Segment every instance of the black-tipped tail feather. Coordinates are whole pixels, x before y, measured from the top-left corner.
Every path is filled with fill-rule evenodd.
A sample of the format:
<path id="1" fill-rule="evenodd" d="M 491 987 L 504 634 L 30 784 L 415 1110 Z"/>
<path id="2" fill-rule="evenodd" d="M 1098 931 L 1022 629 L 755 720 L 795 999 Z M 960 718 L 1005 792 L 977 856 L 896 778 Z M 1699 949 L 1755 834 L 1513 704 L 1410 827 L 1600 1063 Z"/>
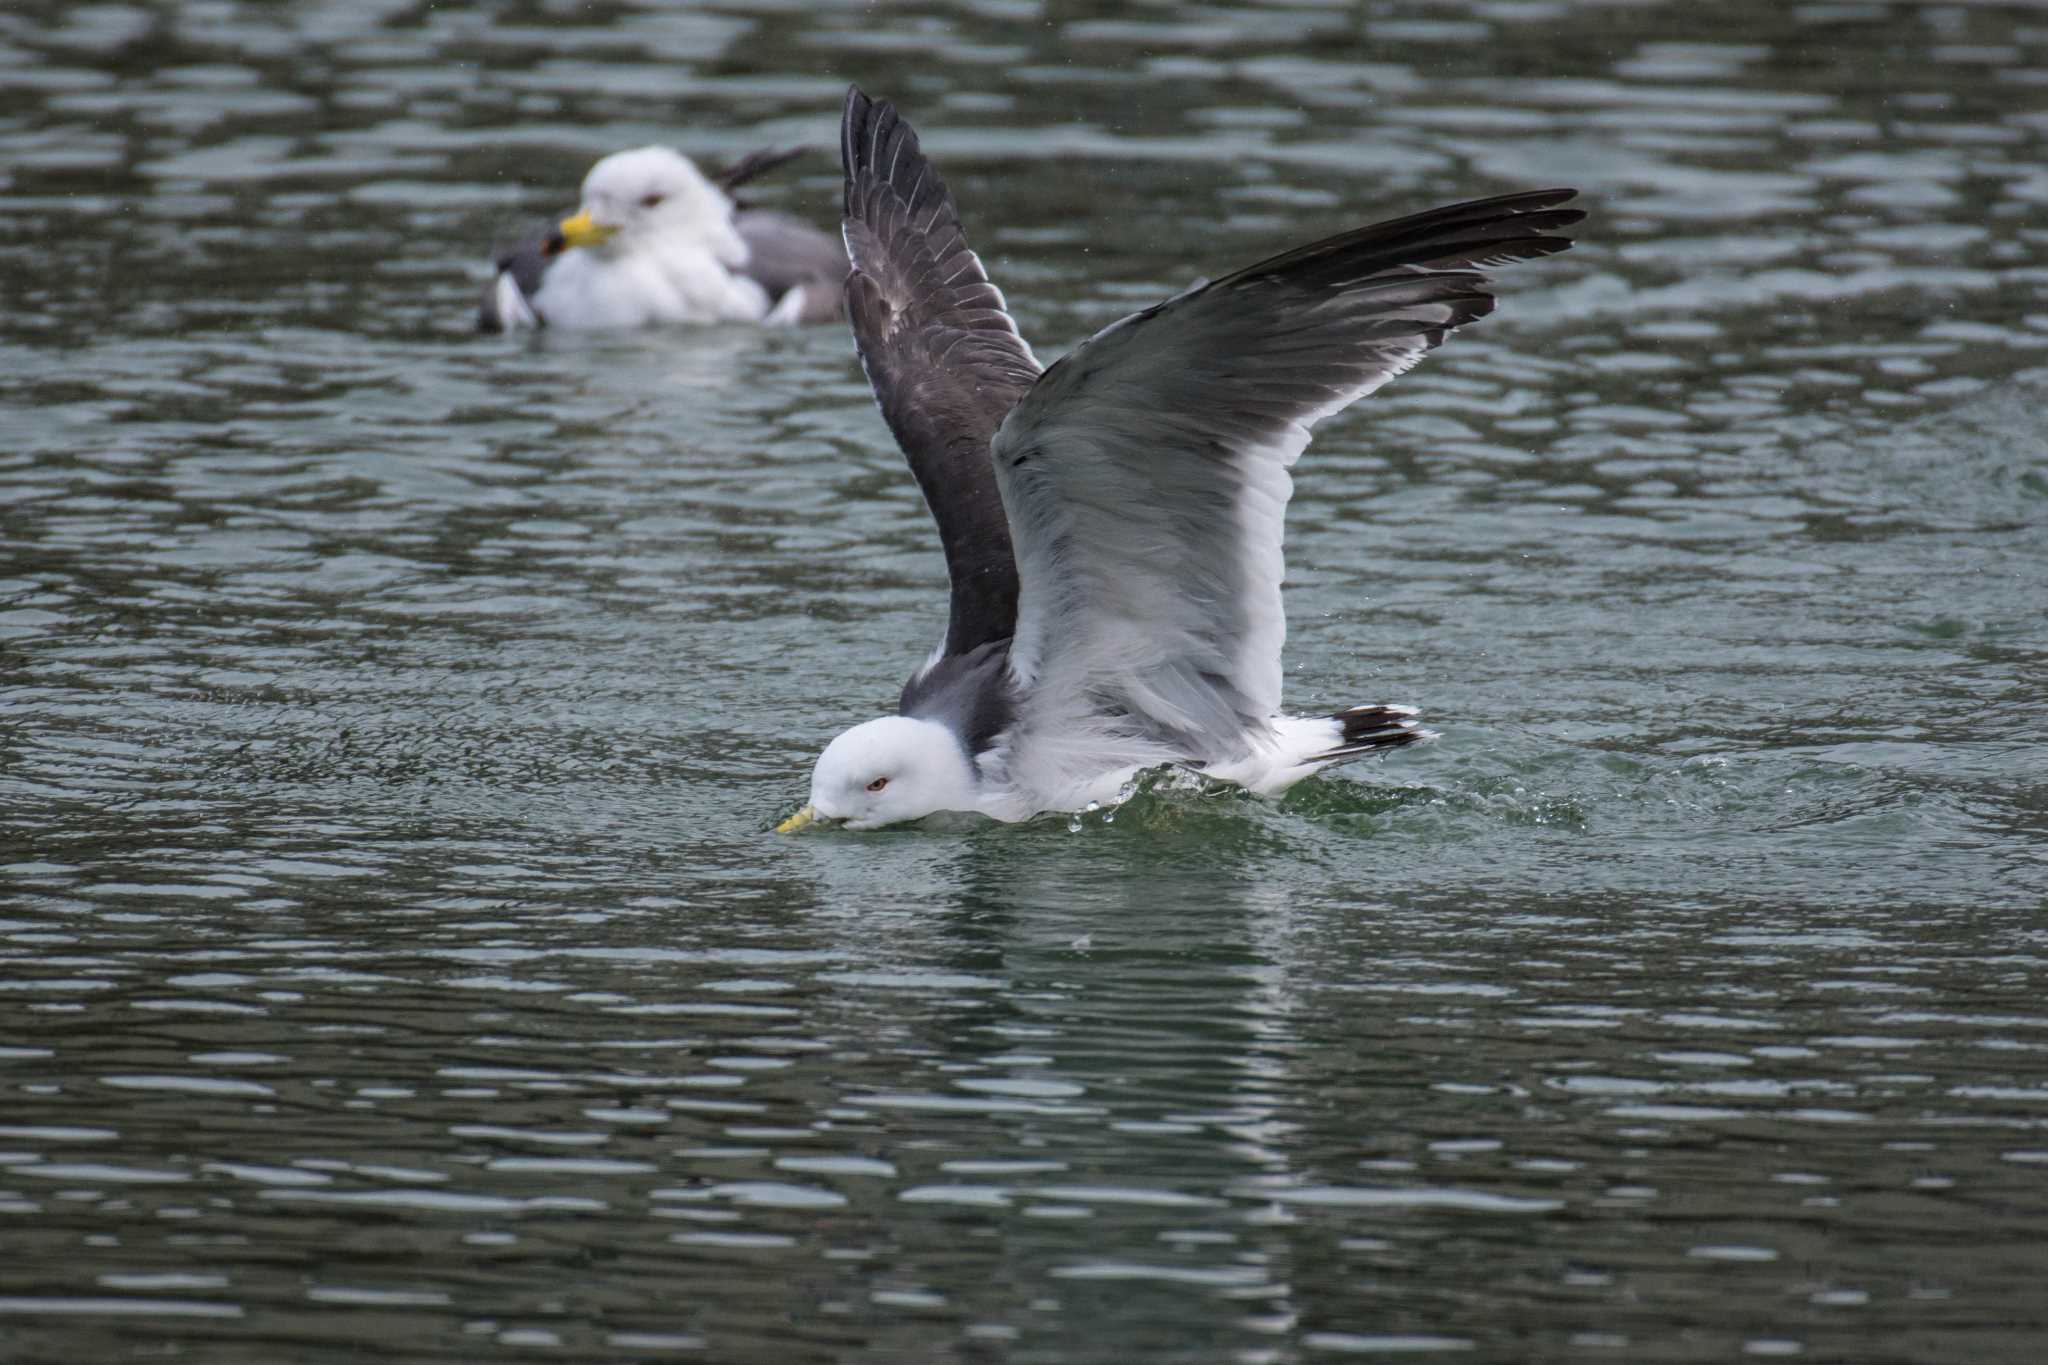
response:
<path id="1" fill-rule="evenodd" d="M 1370 705 L 1352 707 L 1330 715 L 1341 730 L 1339 744 L 1312 756 L 1310 762 L 1330 762 L 1433 739 L 1437 734 L 1417 724 L 1417 708 L 1400 705 Z"/>

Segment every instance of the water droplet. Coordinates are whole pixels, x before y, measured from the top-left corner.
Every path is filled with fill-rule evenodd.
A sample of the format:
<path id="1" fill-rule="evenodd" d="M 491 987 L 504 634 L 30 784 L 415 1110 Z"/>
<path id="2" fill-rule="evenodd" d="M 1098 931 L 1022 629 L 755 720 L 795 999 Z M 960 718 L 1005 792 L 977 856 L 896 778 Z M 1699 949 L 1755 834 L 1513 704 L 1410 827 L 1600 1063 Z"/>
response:
<path id="1" fill-rule="evenodd" d="M 1077 813 L 1072 815 L 1067 823 L 1067 829 L 1070 834 L 1079 834 L 1083 828 L 1083 823 L 1080 815 Z"/>

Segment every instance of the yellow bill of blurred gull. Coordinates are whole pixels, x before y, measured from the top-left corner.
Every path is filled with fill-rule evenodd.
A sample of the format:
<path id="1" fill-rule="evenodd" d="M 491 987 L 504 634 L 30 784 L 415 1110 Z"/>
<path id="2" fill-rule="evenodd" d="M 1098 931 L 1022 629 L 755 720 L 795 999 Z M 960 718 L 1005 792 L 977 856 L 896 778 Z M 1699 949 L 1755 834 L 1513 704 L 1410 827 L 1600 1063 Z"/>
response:
<path id="1" fill-rule="evenodd" d="M 679 151 L 652 146 L 612 154 L 597 162 L 586 176 L 578 213 L 498 251 L 478 313 L 479 330 L 496 333 L 525 327 L 628 328 L 661 323 L 753 322 L 783 326 L 827 320 L 839 315 L 848 260 L 840 240 L 790 215 L 748 206 L 732 197 L 738 186 L 799 154 L 803 149 L 751 153 L 712 181 Z"/>
<path id="2" fill-rule="evenodd" d="M 1428 738 L 1409 706 L 1365 705 L 1314 716 L 1281 714 L 1282 531 L 1293 465 L 1315 424 L 1405 372 L 1456 328 L 1493 310 L 1485 269 L 1563 252 L 1571 243 L 1556 233 L 1582 220 L 1568 188 L 1504 195 L 1365 226 L 1275 256 L 1116 322 L 1043 371 L 964 236 L 951 194 L 893 107 L 850 90 L 842 122 L 849 321 L 876 399 L 938 523 L 952 591 L 946 637 L 903 688 L 898 714 L 861 723 L 832 740 L 815 764 L 808 805 L 776 827 L 783 833 L 826 819 L 860 830 L 958 810 L 1009 821 L 1111 801 L 1137 772 L 1169 763 L 1271 795 L 1329 764 Z"/>

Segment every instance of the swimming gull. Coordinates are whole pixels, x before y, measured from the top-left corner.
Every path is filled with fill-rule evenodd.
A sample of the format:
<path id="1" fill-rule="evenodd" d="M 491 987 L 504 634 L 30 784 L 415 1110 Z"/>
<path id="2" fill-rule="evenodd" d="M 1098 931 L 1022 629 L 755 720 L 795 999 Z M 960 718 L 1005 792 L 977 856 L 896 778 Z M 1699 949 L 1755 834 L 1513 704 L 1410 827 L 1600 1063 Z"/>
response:
<path id="1" fill-rule="evenodd" d="M 1569 188 L 1505 195 L 1366 226 L 1273 257 L 1114 323 L 1043 372 L 964 236 L 952 196 L 890 104 L 850 91 L 842 123 L 849 319 L 872 389 L 939 525 L 952 592 L 945 639 L 903 689 L 898 714 L 858 724 L 832 741 L 815 764 L 808 805 L 776 827 L 784 833 L 827 818 L 860 830 L 957 810 L 1012 821 L 1110 800 L 1137 771 L 1172 763 L 1270 795 L 1328 764 L 1427 738 L 1409 706 L 1365 705 L 1317 716 L 1281 715 L 1282 533 L 1292 464 L 1309 441 L 1309 427 L 1406 371 L 1451 331 L 1493 309 L 1484 269 L 1567 250 L 1559 231 L 1582 219 Z"/>
<path id="2" fill-rule="evenodd" d="M 840 240 L 790 215 L 746 206 L 731 196 L 740 185 L 799 154 L 803 149 L 755 152 L 721 173 L 714 184 L 685 155 L 654 145 L 604 157 L 585 176 L 579 213 L 494 253 L 496 272 L 479 305 L 478 329 L 493 332 L 546 325 L 574 328 L 627 328 L 654 323 L 746 321 L 783 325 L 827 320 L 839 314 L 848 260 Z"/>

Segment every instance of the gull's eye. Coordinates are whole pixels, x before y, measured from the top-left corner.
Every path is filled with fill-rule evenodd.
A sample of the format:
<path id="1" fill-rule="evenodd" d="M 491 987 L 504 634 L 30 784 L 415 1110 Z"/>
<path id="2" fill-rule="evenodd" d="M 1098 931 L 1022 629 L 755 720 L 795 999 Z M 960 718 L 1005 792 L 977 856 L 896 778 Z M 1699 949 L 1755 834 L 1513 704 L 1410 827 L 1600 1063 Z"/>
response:
<path id="1" fill-rule="evenodd" d="M 651 209 L 659 206 L 664 201 L 664 195 L 660 193 L 650 193 L 642 198 L 641 203 L 643 207 Z"/>
<path id="2" fill-rule="evenodd" d="M 889 781 L 888 777 L 878 777 L 866 785 L 866 792 L 877 793 L 885 789 Z"/>

